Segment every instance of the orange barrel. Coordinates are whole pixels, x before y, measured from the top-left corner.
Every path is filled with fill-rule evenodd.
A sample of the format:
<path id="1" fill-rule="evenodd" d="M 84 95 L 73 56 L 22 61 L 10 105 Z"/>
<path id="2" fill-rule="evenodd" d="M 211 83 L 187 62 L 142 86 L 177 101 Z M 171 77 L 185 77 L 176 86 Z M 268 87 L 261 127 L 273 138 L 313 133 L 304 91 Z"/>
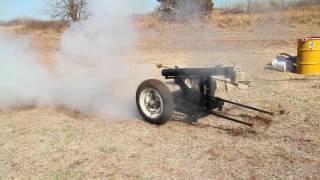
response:
<path id="1" fill-rule="evenodd" d="M 308 38 L 298 39 L 298 52 L 297 67 L 297 71 L 299 74 L 314 75 L 320 75 L 320 37 L 306 37 Z"/>

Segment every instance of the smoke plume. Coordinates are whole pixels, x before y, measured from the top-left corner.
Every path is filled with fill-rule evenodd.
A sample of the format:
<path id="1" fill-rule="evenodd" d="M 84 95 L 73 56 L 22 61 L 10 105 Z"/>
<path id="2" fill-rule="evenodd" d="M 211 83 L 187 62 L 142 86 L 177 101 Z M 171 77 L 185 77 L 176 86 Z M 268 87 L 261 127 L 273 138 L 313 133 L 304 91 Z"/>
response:
<path id="1" fill-rule="evenodd" d="M 96 0 L 91 2 L 90 7 L 93 13 L 87 20 L 72 24 L 70 28 L 63 34 L 58 50 L 55 54 L 55 64 L 53 70 L 49 70 L 44 66 L 39 63 L 38 52 L 31 45 L 31 39 L 11 36 L 3 33 L 0 34 L 0 53 L 1 57 L 0 66 L 0 108 L 8 108 L 26 106 L 51 106 L 55 107 L 60 106 L 86 113 L 92 113 L 106 117 L 126 118 L 131 117 L 136 114 L 135 105 L 135 90 L 139 81 L 139 75 L 133 70 L 137 67 L 130 62 L 130 56 L 136 52 L 135 45 L 137 34 L 131 22 L 130 14 L 142 11 L 131 2 L 125 0 L 109 2 Z"/>
<path id="2" fill-rule="evenodd" d="M 0 33 L 0 53 L 1 57 L 0 66 L 0 108 L 7 108 L 21 106 L 28 106 L 41 103 L 46 97 L 45 92 L 48 87 L 47 80 L 50 80 L 49 75 L 47 70 L 37 62 L 37 53 L 31 46 L 31 40 L 27 38 L 16 38 L 12 36 L 2 33 Z"/>

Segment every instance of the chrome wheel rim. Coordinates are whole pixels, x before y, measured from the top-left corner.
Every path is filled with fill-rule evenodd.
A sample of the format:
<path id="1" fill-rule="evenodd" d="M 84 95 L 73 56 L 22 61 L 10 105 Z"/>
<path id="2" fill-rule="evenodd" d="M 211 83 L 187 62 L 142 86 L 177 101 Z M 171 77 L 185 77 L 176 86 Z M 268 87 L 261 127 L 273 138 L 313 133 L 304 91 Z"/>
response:
<path id="1" fill-rule="evenodd" d="M 139 98 L 139 102 L 141 109 L 146 116 L 152 119 L 156 119 L 160 117 L 163 111 L 163 101 L 159 93 L 159 92 L 152 88 L 149 88 L 142 91 Z"/>

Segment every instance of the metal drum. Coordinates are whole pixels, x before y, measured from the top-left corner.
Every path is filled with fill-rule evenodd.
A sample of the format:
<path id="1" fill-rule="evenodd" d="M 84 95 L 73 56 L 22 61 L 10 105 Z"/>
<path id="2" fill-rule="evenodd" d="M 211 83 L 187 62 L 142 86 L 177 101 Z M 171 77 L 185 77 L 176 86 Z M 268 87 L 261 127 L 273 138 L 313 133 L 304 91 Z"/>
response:
<path id="1" fill-rule="evenodd" d="M 320 37 L 306 37 L 308 38 L 298 39 L 298 48 L 297 71 L 299 74 L 314 75 L 320 75 Z"/>

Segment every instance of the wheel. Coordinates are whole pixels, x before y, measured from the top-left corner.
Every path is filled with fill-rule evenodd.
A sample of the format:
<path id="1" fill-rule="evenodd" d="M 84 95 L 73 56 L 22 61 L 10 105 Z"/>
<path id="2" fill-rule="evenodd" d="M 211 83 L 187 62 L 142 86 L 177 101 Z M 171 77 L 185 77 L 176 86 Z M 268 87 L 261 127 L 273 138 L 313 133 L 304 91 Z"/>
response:
<path id="1" fill-rule="evenodd" d="M 158 80 L 154 79 L 150 79 L 145 81 L 141 83 L 137 90 L 136 95 L 136 103 L 139 111 L 145 120 L 153 124 L 161 125 L 166 123 L 171 117 L 174 110 L 174 102 L 172 94 L 167 86 L 162 82 Z"/>

